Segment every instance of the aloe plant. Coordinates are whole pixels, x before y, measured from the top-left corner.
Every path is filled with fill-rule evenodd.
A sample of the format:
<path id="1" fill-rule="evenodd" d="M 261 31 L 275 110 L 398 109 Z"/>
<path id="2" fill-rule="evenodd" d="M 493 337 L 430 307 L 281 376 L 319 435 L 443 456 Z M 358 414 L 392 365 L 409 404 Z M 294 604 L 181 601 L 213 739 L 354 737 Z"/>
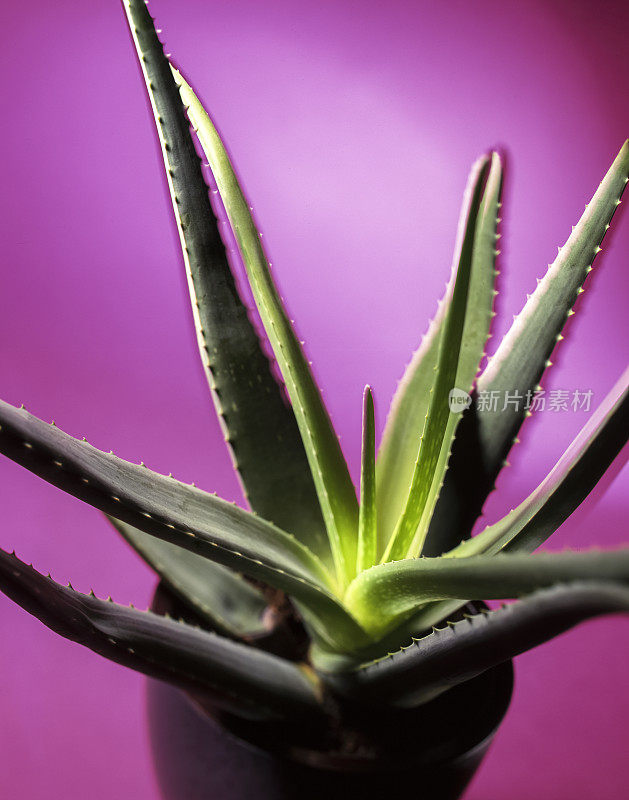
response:
<path id="1" fill-rule="evenodd" d="M 629 611 L 629 551 L 533 554 L 588 495 L 625 444 L 629 427 L 629 370 L 622 377 L 542 483 L 509 514 L 473 537 L 470 530 L 529 411 L 509 407 L 481 413 L 472 404 L 462 413 L 448 401 L 454 388 L 460 397 L 486 392 L 534 393 L 589 272 L 629 178 L 629 142 L 625 142 L 581 218 L 487 365 L 481 370 L 492 319 L 503 165 L 497 152 L 482 156 L 472 168 L 463 203 L 451 277 L 439 310 L 395 394 L 377 457 L 372 390 L 367 386 L 363 399 L 363 441 L 358 498 L 336 435 L 307 360 L 278 293 L 249 206 L 217 129 L 188 82 L 166 57 L 144 0 L 123 0 L 126 14 L 153 110 L 181 242 L 201 356 L 213 398 L 250 510 L 100 451 L 19 409 L 0 402 L 0 452 L 45 480 L 103 512 L 190 613 L 179 620 L 83 594 L 43 576 L 11 554 L 0 550 L 0 589 L 54 631 L 124 665 L 172 683 L 243 718 L 342 724 L 345 704 L 360 701 L 377 708 L 412 708 L 595 615 Z M 238 293 L 196 149 L 197 138 L 206 158 L 239 250 L 258 311 L 285 383 L 288 403 Z M 270 614 L 268 586 L 288 599 L 298 622 L 287 628 L 281 612 Z M 456 474 L 463 466 L 481 476 L 471 496 L 458 497 Z M 496 611 L 471 601 L 516 599 Z M 283 656 L 271 651 L 276 632 L 284 631 Z"/>

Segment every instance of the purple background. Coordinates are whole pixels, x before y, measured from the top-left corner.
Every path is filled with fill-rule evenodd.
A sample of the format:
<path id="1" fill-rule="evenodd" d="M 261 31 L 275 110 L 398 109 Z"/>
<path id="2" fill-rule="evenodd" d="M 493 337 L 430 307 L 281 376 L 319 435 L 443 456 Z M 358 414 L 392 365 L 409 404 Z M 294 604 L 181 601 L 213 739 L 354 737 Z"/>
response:
<path id="1" fill-rule="evenodd" d="M 629 6 L 618 2 L 380 2 L 152 0 L 168 45 L 211 109 L 230 147 L 254 205 L 281 286 L 306 343 L 354 474 L 358 468 L 360 396 L 365 381 L 375 386 L 380 431 L 396 381 L 424 329 L 447 278 L 461 195 L 472 159 L 489 146 L 509 147 L 499 316 L 495 332 L 501 334 L 565 239 L 629 131 L 626 41 Z M 151 121 L 121 9 L 116 2 L 4 3 L 2 63 L 3 257 L 0 353 L 3 397 L 118 455 L 239 500 L 239 493 L 210 403 L 197 353 L 176 238 Z M 53 635 L 0 596 L 0 768 L 3 797 L 33 800 L 67 797 L 156 799 L 145 732 L 142 678 Z M 619 618 L 588 623 L 517 661 L 515 699 L 490 755 L 467 794 L 468 800 L 499 798 L 618 798 L 626 785 L 629 703 L 626 665 L 629 623 Z M 0 543 L 56 578 L 126 603 L 147 604 L 155 579 L 96 513 L 4 460 L 0 462 L 3 522 Z M 599 402 L 626 364 L 628 219 L 620 212 L 560 354 L 545 388 L 592 389 Z M 584 413 L 545 413 L 530 422 L 486 514 L 493 517 L 523 497 L 540 480 L 588 416 Z M 625 467 L 595 508 L 590 500 L 554 538 L 553 547 L 622 543 L 629 472 Z"/>

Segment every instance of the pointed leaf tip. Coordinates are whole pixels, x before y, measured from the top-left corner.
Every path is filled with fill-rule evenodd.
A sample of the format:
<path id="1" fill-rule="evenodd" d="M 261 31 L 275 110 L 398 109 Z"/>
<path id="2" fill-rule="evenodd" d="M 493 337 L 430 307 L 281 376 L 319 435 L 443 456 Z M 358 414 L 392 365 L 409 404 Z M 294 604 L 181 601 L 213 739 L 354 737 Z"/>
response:
<path id="1" fill-rule="evenodd" d="M 363 391 L 363 402 L 361 460 L 361 474 L 358 543 L 357 572 L 359 573 L 375 564 L 377 560 L 377 527 L 376 504 L 375 467 L 375 433 L 374 402 L 371 388 L 368 384 Z"/>

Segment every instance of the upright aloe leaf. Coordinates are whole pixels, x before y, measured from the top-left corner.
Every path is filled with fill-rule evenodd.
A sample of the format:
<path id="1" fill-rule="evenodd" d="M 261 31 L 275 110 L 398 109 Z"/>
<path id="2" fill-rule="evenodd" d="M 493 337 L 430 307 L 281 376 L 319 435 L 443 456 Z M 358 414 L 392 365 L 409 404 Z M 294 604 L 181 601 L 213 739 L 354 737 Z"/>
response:
<path id="1" fill-rule="evenodd" d="M 426 419 L 433 384 L 435 379 L 441 334 L 451 299 L 453 284 L 452 278 L 446 288 L 445 296 L 440 300 L 437 312 L 404 374 L 394 395 L 383 433 L 376 463 L 376 478 L 378 502 L 378 530 L 379 552 L 383 553 L 404 509 L 417 457 L 418 444 Z"/>
<path id="2" fill-rule="evenodd" d="M 374 565 L 377 560 L 377 532 L 375 478 L 375 433 L 373 397 L 371 389 L 368 385 L 364 390 L 363 401 L 363 416 L 361 462 L 358 555 L 357 571 L 358 573 Z"/>
<path id="3" fill-rule="evenodd" d="M 267 605 L 263 593 L 233 571 L 169 542 L 158 539 L 110 516 L 110 521 L 124 538 L 155 571 L 168 586 L 175 593 L 216 631 L 233 637 L 247 639 L 268 633 L 263 618 Z"/>
<path id="4" fill-rule="evenodd" d="M 481 533 L 465 541 L 448 553 L 446 557 L 461 557 L 477 555 L 493 555 L 503 549 L 507 551 L 531 552 L 543 543 L 570 515 L 588 495 L 625 445 L 629 431 L 629 368 L 621 378 L 544 480 L 521 504 L 502 519 L 484 529 Z"/>
<path id="5" fill-rule="evenodd" d="M 558 635 L 589 618 L 610 613 L 629 612 L 629 588 L 612 584 L 588 582 L 545 589 L 495 611 L 485 611 L 435 630 L 422 638 L 414 639 L 411 644 L 372 663 L 337 672 L 321 672 L 322 679 L 340 692 L 357 700 L 365 699 L 370 703 L 387 705 L 416 706 L 431 699 L 443 691 L 478 675 L 486 670 Z"/>
<path id="6" fill-rule="evenodd" d="M 375 636 L 380 636 L 428 602 L 451 598 L 464 600 L 507 599 L 529 594 L 537 589 L 571 581 L 605 581 L 629 584 L 629 548 L 606 552 L 521 554 L 500 554 L 493 557 L 479 556 L 458 559 L 422 558 L 378 565 L 358 576 L 347 591 L 345 603 L 362 625 Z"/>
<path id="7" fill-rule="evenodd" d="M 133 527 L 287 592 L 306 609 L 312 632 L 334 648 L 359 646 L 370 639 L 331 593 L 332 579 L 317 558 L 299 541 L 266 521 L 227 502 L 197 489 L 97 450 L 85 441 L 81 442 L 21 410 L 0 402 L 0 452 L 56 486 Z"/>
<path id="8" fill-rule="evenodd" d="M 462 228 L 455 257 L 456 278 L 441 334 L 436 372 L 423 431 L 405 506 L 390 540 L 382 560 L 393 560 L 416 555 L 421 551 L 432 514 L 443 480 L 455 431 L 461 415 L 452 402 L 459 396 L 470 391 L 483 355 L 491 320 L 494 294 L 496 217 L 501 185 L 501 166 L 497 154 L 493 154 L 490 170 L 488 158 L 480 159 L 472 172 L 464 205 Z"/>
<path id="9" fill-rule="evenodd" d="M 288 389 L 307 454 L 327 529 L 340 583 L 344 586 L 356 573 L 358 507 L 355 491 L 337 438 L 310 369 L 275 286 L 258 231 L 226 150 L 212 121 L 191 88 L 178 71 L 173 70 L 190 120 L 199 137 L 239 247 L 258 309 Z"/>
<path id="10" fill-rule="evenodd" d="M 419 439 L 425 424 L 438 365 L 439 347 L 452 297 L 459 259 L 468 221 L 474 184 L 480 164 L 475 166 L 469 178 L 459 224 L 451 277 L 435 317 L 406 370 L 393 399 L 383 435 L 377 461 L 378 513 L 380 552 L 384 550 L 404 508 L 416 463 Z M 492 157 L 492 169 L 484 193 L 477 224 L 474 258 L 487 268 L 483 272 L 484 284 L 479 284 L 473 301 L 468 310 L 464 340 L 469 351 L 467 355 L 475 374 L 488 336 L 493 304 L 497 228 L 502 182 L 499 156 L 494 153 Z M 449 452 L 449 448 L 444 448 L 439 467 L 443 471 Z M 471 387 L 467 374 L 463 383 L 470 384 L 465 391 Z"/>
<path id="11" fill-rule="evenodd" d="M 574 313 L 572 307 L 583 290 L 582 286 L 601 247 L 601 243 L 619 204 L 629 176 L 629 142 L 625 142 L 578 223 L 528 300 L 477 382 L 478 390 L 489 402 L 482 404 L 488 408 L 478 413 L 467 413 L 462 427 L 467 431 L 460 448 L 455 443 L 451 467 L 432 523 L 431 538 L 443 544 L 430 552 L 435 555 L 450 549 L 468 536 L 487 496 L 493 488 L 495 480 L 529 410 L 525 407 L 537 388 L 566 321 Z M 461 493 L 457 485 L 468 478 L 470 463 L 475 463 L 476 474 L 476 492 Z M 511 400 L 504 408 L 506 392 Z M 494 410 L 492 398 L 500 399 Z"/>
<path id="12" fill-rule="evenodd" d="M 302 667 L 246 645 L 231 641 L 185 623 L 99 599 L 93 594 L 85 595 L 44 577 L 12 555 L 0 549 L 0 590 L 58 634 L 118 663 L 194 692 L 241 716 L 256 718 L 314 718 L 321 715 L 318 688 L 309 671 Z"/>
<path id="13" fill-rule="evenodd" d="M 283 529 L 293 533 L 329 565 L 331 556 L 312 476 L 292 409 L 286 403 L 241 300 L 230 269 L 196 151 L 178 89 L 144 0 L 124 0 L 124 5 L 153 110 L 182 247 L 201 357 L 205 367 L 216 409 L 251 508 Z"/>

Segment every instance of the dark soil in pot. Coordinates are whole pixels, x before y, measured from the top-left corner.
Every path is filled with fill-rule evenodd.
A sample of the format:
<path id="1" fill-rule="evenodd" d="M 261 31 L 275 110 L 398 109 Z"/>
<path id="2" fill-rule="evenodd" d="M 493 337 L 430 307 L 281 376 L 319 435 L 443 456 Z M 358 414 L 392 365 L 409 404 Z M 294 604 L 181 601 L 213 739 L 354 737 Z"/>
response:
<path id="1" fill-rule="evenodd" d="M 148 682 L 148 715 L 154 764 L 164 800 L 346 800 L 354 792 L 364 800 L 379 800 L 389 793 L 402 791 L 419 800 L 453 800 L 459 798 L 480 764 L 509 705 L 513 684 L 513 673 L 510 661 L 449 691 L 417 709 L 377 714 L 370 708 L 366 714 L 354 713 L 350 724 L 325 732 L 283 725 L 246 721 L 199 703 L 174 687 L 152 680 Z M 154 610 L 181 613 L 182 609 L 170 594 L 159 588 L 153 604 Z"/>

